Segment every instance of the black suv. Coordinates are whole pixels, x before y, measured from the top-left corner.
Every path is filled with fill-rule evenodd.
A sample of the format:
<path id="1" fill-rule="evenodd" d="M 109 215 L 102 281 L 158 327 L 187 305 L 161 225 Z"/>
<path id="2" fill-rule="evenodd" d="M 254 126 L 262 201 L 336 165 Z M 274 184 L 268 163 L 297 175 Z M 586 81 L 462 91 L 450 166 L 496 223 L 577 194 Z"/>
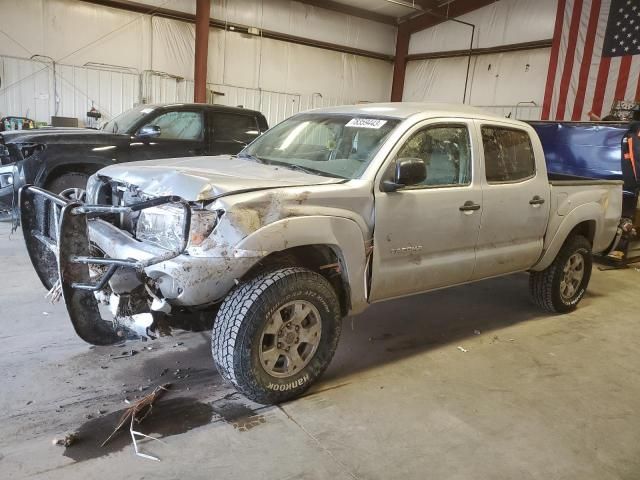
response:
<path id="1" fill-rule="evenodd" d="M 30 130 L 0 132 L 0 212 L 10 210 L 14 202 L 14 187 L 28 183 L 44 187 L 56 193 L 73 188 L 84 188 L 88 177 L 103 167 L 117 163 L 151 159 L 228 154 L 235 154 L 268 128 L 266 119 L 260 112 L 247 109 L 205 104 L 142 105 L 127 111 L 105 124 L 101 130 L 70 128 L 46 128 Z"/>

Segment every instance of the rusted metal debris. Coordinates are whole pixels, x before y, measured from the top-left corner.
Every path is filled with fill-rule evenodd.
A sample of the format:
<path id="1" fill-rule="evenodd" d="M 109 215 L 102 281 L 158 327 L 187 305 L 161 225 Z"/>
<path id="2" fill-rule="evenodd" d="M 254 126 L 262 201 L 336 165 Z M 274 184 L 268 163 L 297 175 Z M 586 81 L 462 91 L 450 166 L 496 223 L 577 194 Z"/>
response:
<path id="1" fill-rule="evenodd" d="M 138 456 L 152 460 L 160 461 L 159 458 L 143 453 L 139 450 L 136 437 L 143 437 L 162 442 L 158 439 L 134 430 L 135 423 L 139 424 L 151 413 L 154 402 L 168 390 L 171 384 L 168 383 L 157 387 L 152 392 L 134 403 L 128 407 L 120 418 L 117 425 L 111 434 L 100 446 L 104 447 L 125 425 L 129 424 L 129 430 L 134 447 L 135 452 Z"/>

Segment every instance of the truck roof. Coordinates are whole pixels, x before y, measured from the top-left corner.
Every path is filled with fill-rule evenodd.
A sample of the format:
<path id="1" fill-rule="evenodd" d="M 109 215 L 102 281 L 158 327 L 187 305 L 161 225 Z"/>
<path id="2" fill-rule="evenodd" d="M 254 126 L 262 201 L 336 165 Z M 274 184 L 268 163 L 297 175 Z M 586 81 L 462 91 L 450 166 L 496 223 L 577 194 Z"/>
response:
<path id="1" fill-rule="evenodd" d="M 236 113 L 247 115 L 262 115 L 262 113 L 256 110 L 249 109 L 242 107 L 235 107 L 216 104 L 181 102 L 175 102 L 173 103 L 167 103 L 145 104 L 142 106 L 152 108 L 162 108 L 185 107 L 194 107 L 202 109 L 208 109 L 221 112 Z"/>
<path id="2" fill-rule="evenodd" d="M 436 103 L 410 102 L 390 102 L 386 103 L 366 103 L 354 105 L 348 105 L 315 109 L 310 112 L 317 113 L 354 114 L 361 115 L 372 114 L 397 118 L 404 119 L 416 114 L 429 112 L 436 116 L 453 116 L 468 115 L 477 118 L 481 118 L 504 121 L 510 119 L 492 114 L 481 109 L 462 104 Z"/>

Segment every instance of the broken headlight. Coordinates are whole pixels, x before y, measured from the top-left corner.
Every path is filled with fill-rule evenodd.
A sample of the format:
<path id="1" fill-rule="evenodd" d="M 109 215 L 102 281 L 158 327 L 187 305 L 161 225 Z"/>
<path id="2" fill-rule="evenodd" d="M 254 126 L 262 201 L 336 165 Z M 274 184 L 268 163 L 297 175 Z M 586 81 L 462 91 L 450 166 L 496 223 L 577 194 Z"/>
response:
<path id="1" fill-rule="evenodd" d="M 143 241 L 171 250 L 180 250 L 183 245 L 183 236 L 185 217 L 183 208 L 171 205 L 162 205 L 164 206 L 153 207 L 142 210 L 137 222 L 136 233 L 136 239 Z"/>
<path id="2" fill-rule="evenodd" d="M 185 219 L 184 210 L 181 206 L 163 205 L 142 210 L 137 222 L 136 233 L 136 238 L 170 250 L 178 251 L 182 248 L 184 240 L 183 232 Z M 206 210 L 191 210 L 191 223 L 189 233 L 188 246 L 199 246 L 211 234 L 217 223 L 219 212 Z"/>

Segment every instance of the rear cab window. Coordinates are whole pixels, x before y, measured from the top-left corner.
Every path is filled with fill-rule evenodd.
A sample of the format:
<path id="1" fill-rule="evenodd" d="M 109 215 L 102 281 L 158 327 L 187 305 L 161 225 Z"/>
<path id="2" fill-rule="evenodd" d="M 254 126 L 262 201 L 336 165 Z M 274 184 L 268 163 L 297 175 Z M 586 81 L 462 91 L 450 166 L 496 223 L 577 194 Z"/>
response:
<path id="1" fill-rule="evenodd" d="M 486 179 L 489 184 L 511 183 L 520 182 L 534 177 L 536 173 L 535 157 L 529 134 L 525 131 L 501 126 L 483 125 L 481 130 L 484 154 Z"/>
<path id="2" fill-rule="evenodd" d="M 234 141 L 245 144 L 251 143 L 261 132 L 255 117 L 250 115 L 220 112 L 213 112 L 211 118 L 213 135 L 214 141 Z"/>

